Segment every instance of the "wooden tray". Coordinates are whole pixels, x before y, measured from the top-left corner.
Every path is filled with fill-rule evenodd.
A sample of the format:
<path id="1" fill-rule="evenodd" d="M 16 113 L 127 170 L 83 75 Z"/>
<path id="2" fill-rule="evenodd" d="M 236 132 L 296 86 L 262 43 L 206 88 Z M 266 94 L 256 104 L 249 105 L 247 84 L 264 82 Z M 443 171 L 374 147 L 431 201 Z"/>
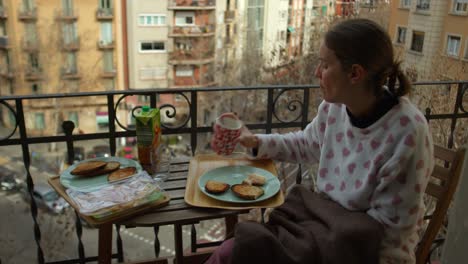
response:
<path id="1" fill-rule="evenodd" d="M 151 203 L 145 204 L 125 210 L 121 212 L 105 217 L 97 219 L 80 213 L 77 206 L 68 195 L 64 186 L 60 182 L 59 176 L 48 178 L 48 183 L 54 188 L 56 192 L 68 202 L 78 213 L 82 219 L 83 219 L 89 224 L 94 227 L 97 227 L 103 224 L 110 223 L 118 222 L 127 218 L 135 216 L 142 213 L 148 209 L 152 209 L 162 207 L 168 204 L 171 199 L 166 195 L 159 199 Z"/>
<path id="2" fill-rule="evenodd" d="M 234 210 L 256 208 L 268 208 L 280 206 L 284 201 L 284 195 L 281 190 L 277 194 L 270 198 L 261 202 L 244 204 L 245 203 L 235 203 L 220 201 L 212 198 L 204 194 L 198 187 L 198 181 L 199 177 L 209 170 L 224 166 L 243 165 L 252 166 L 267 170 L 277 177 L 277 170 L 272 160 L 249 160 L 245 158 L 227 158 L 213 154 L 198 154 L 190 162 L 188 172 L 185 196 L 185 202 L 193 206 L 202 207 L 230 209 Z"/>

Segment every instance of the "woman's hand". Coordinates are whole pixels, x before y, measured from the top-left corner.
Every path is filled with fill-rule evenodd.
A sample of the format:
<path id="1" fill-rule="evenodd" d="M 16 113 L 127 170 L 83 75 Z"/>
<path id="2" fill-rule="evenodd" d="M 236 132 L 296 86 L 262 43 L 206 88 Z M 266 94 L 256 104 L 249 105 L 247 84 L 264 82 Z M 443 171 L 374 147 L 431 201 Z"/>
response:
<path id="1" fill-rule="evenodd" d="M 243 125 L 239 139 L 239 143 L 243 146 L 247 148 L 258 148 L 259 144 L 258 138 L 244 125 Z"/>

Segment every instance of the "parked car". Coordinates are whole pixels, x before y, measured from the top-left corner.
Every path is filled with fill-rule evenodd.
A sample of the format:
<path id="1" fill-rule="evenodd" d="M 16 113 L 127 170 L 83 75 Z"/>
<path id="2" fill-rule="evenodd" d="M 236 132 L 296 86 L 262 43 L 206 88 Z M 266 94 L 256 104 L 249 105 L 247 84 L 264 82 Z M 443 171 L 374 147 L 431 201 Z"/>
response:
<path id="1" fill-rule="evenodd" d="M 43 183 L 36 183 L 34 186 L 33 196 L 36 202 L 37 206 L 45 209 L 52 213 L 59 214 L 63 213 L 70 205 L 61 197 L 57 194 L 53 188 L 47 184 Z M 26 189 L 24 193 L 26 201 L 30 202 L 30 196 Z"/>
<path id="2" fill-rule="evenodd" d="M 16 172 L 4 167 L 0 167 L 0 189 L 3 191 L 18 191 L 22 188 L 24 181 L 16 177 Z"/>
<path id="3" fill-rule="evenodd" d="M 107 145 L 97 145 L 93 147 L 93 149 L 89 152 L 88 152 L 87 156 L 88 160 L 89 158 L 106 157 L 110 157 L 111 155 L 110 147 Z"/>

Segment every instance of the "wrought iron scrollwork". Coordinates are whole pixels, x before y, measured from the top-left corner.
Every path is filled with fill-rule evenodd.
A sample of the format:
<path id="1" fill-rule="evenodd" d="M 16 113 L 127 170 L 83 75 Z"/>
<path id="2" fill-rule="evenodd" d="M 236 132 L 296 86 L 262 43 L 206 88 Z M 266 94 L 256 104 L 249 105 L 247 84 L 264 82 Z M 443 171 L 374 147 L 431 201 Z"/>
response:
<path id="1" fill-rule="evenodd" d="M 18 116 L 16 112 L 12 106 L 6 102 L 2 100 L 1 102 L 0 100 L 0 105 L 4 105 L 13 115 L 15 120 L 15 125 L 11 132 L 6 136 L 2 138 L 0 138 L 0 142 L 2 140 L 8 139 L 13 136 L 18 128 Z"/>
<path id="2" fill-rule="evenodd" d="M 133 96 L 133 94 L 125 94 L 127 95 L 122 95 L 117 101 L 114 108 L 114 112 L 117 113 L 117 110 L 122 100 L 126 98 L 128 96 Z M 127 127 L 121 124 L 120 120 L 119 120 L 117 115 L 115 115 L 115 120 L 120 128 L 124 129 L 126 131 L 133 131 Z M 135 109 L 135 107 L 132 111 L 132 115 L 133 117 L 133 112 Z"/>
<path id="3" fill-rule="evenodd" d="M 186 126 L 186 125 L 189 121 L 192 113 L 190 112 L 191 107 L 191 103 L 187 96 L 184 93 L 180 92 L 178 92 L 173 94 L 176 94 L 181 95 L 185 100 L 187 104 L 187 108 L 189 112 L 186 116 L 185 120 L 182 121 L 179 125 L 171 126 L 167 125 L 162 122 L 161 125 L 165 128 L 172 129 L 176 129 L 181 128 Z M 163 114 L 168 118 L 176 118 L 177 116 L 177 109 L 174 105 L 170 104 L 164 104 L 160 106 L 159 107 L 162 116 Z"/>
<path id="4" fill-rule="evenodd" d="M 297 110 L 298 114 L 297 117 L 293 118 L 293 119 L 288 121 L 283 119 L 278 116 L 277 110 L 279 107 L 278 105 L 280 97 L 287 91 L 292 91 L 288 89 L 282 89 L 274 99 L 273 102 L 273 114 L 276 119 L 283 123 L 291 123 L 299 120 L 302 116 L 302 109 L 304 106 L 303 102 L 297 99 L 290 99 L 285 108 L 291 112 L 296 112 Z"/>
<path id="5" fill-rule="evenodd" d="M 468 112 L 464 107 L 463 103 L 464 101 L 463 99 L 467 90 L 468 90 L 468 84 L 466 83 L 464 84 L 463 84 L 459 95 L 460 97 L 460 101 L 459 99 L 460 103 L 459 108 L 463 113 L 468 113 Z"/>

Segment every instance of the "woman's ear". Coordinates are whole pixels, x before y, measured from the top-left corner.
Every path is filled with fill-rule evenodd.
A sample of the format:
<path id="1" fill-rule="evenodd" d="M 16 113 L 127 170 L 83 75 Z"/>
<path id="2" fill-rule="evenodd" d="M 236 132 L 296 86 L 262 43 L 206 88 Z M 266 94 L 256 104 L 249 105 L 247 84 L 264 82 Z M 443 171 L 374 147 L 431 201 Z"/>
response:
<path id="1" fill-rule="evenodd" d="M 356 84 L 364 80 L 367 74 L 367 71 L 359 64 L 353 64 L 351 67 L 350 74 L 349 72 L 350 79 L 352 84 Z"/>

